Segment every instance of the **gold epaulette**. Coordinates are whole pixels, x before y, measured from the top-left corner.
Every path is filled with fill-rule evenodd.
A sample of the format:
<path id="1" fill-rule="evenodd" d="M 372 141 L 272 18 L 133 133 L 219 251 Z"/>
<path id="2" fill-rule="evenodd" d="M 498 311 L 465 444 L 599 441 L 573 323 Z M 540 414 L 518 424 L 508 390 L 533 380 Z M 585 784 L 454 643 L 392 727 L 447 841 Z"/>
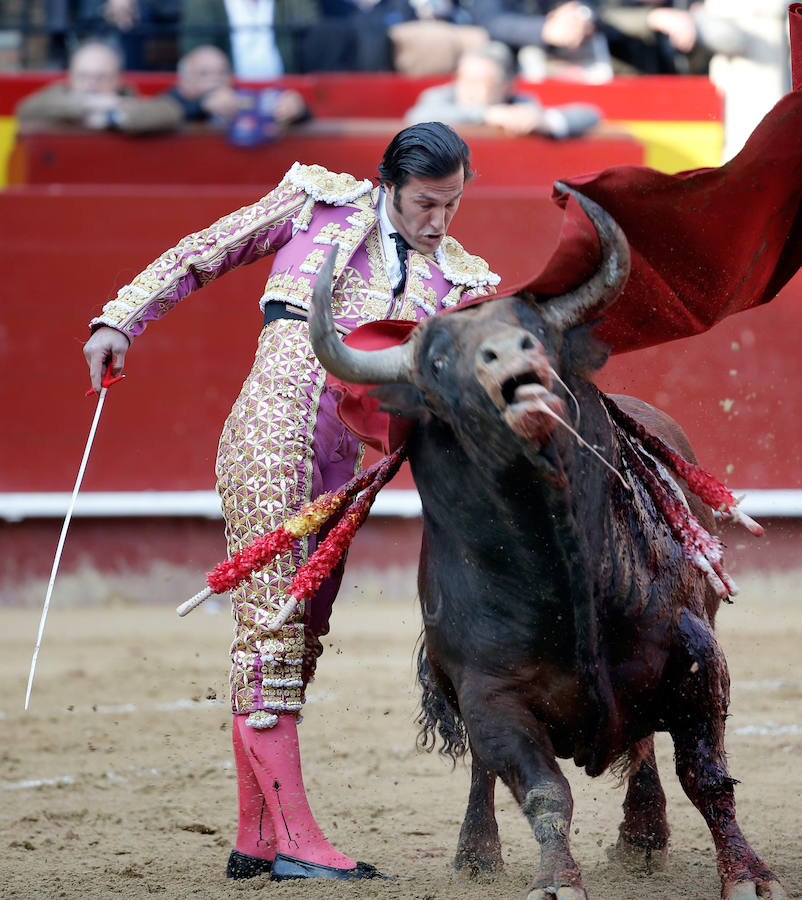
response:
<path id="1" fill-rule="evenodd" d="M 490 270 L 487 262 L 481 257 L 468 253 L 457 240 L 447 235 L 442 241 L 435 253 L 435 258 L 445 278 L 453 284 L 462 285 L 471 288 L 479 288 L 498 285 L 501 277 Z"/>
<path id="2" fill-rule="evenodd" d="M 352 202 L 361 196 L 371 191 L 373 186 L 369 179 L 359 180 L 347 173 L 334 173 L 319 165 L 305 165 L 295 162 L 285 175 L 282 183 L 289 183 L 295 187 L 304 191 L 316 201 L 339 206 Z"/>
<path id="3" fill-rule="evenodd" d="M 360 181 L 346 173 L 334 173 L 319 165 L 305 165 L 295 162 L 285 175 L 279 187 L 288 185 L 307 194 L 307 200 L 293 220 L 293 234 L 307 230 L 311 221 L 314 203 L 321 202 L 336 206 L 352 203 L 372 190 L 372 183 L 367 179 Z"/>

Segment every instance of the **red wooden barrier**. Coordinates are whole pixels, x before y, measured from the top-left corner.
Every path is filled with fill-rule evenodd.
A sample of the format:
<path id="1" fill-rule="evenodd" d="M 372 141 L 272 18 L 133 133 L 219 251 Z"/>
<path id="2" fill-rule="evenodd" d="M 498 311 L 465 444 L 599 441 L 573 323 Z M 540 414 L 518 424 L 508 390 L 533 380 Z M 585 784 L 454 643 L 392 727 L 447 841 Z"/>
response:
<path id="1" fill-rule="evenodd" d="M 247 188 L 62 187 L 14 189 L 0 195 L 0 258 L 4 275 L 4 299 L 0 348 L 3 364 L 0 394 L 4 418 L 0 491 L 70 491 L 95 403 L 82 397 L 88 380 L 81 352 L 88 319 L 115 290 L 179 238 L 259 195 Z M 267 275 L 267 264 L 256 264 L 231 273 L 192 296 L 135 342 L 127 368 L 129 379 L 112 389 L 85 482 L 86 490 L 194 490 L 211 488 L 217 435 L 252 358 L 261 319 L 256 303 Z M 609 389 L 634 393 L 666 409 L 687 429 L 703 464 L 738 488 L 801 488 L 802 424 L 799 386 L 802 374 L 798 345 L 802 327 L 802 280 L 798 275 L 777 300 L 765 307 L 732 317 L 709 334 L 611 360 L 600 381 Z M 540 269 L 555 243 L 561 215 L 543 191 L 493 189 L 471 186 L 455 221 L 454 234 L 469 247 L 484 253 L 506 280 L 515 281 Z"/>
<path id="2" fill-rule="evenodd" d="M 84 132 L 31 132 L 19 136 L 9 164 L 9 184 L 190 184 L 269 185 L 277 183 L 295 161 L 321 164 L 333 171 L 346 171 L 358 177 L 374 177 L 385 147 L 404 123 L 397 120 L 351 121 L 314 122 L 299 128 L 275 143 L 249 148 L 233 147 L 222 134 L 201 132 L 172 135 L 128 137 L 112 133 L 88 134 Z M 541 137 L 505 138 L 484 128 L 460 129 L 471 145 L 473 165 L 482 185 L 531 187 L 549 185 L 567 172 L 585 172 L 619 164 L 642 164 L 643 145 L 630 136 L 605 134 L 558 143 Z"/>

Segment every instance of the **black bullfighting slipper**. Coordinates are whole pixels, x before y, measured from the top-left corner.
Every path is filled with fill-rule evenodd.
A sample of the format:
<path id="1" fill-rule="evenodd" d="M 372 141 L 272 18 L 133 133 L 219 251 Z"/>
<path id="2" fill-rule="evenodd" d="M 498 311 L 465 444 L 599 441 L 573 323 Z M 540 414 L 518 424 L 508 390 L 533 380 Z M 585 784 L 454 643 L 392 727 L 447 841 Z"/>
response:
<path id="1" fill-rule="evenodd" d="M 379 878 L 387 878 L 372 865 L 358 861 L 355 867 L 347 869 L 333 867 L 315 863 L 277 853 L 274 861 L 270 880 L 275 881 L 312 878 L 325 878 L 339 880 L 349 880 Z"/>
<path id="2" fill-rule="evenodd" d="M 270 873 L 273 867 L 273 861 L 255 857 L 244 854 L 233 848 L 229 857 L 226 872 L 226 877 L 233 879 L 242 879 L 251 878 L 260 875 Z"/>

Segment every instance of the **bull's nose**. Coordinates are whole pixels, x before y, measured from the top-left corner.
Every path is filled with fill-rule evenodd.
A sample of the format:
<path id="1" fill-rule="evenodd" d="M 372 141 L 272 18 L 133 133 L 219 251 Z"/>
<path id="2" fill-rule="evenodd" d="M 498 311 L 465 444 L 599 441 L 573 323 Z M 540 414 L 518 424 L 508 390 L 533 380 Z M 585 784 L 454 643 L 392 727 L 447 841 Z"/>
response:
<path id="1" fill-rule="evenodd" d="M 538 343 L 531 334 L 521 329 L 510 328 L 492 335 L 483 340 L 478 349 L 477 354 L 478 361 L 487 367 L 491 367 L 498 362 L 508 360 L 521 353 L 530 353 L 537 350 Z"/>

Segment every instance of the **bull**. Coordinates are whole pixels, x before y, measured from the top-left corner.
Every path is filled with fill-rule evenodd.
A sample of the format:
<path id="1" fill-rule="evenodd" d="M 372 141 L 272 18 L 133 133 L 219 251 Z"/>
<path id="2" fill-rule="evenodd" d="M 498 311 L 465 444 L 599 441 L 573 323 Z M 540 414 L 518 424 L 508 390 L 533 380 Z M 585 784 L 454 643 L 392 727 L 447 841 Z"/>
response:
<path id="1" fill-rule="evenodd" d="M 422 687 L 422 743 L 431 747 L 439 730 L 444 750 L 455 758 L 471 749 L 471 787 L 455 860 L 456 869 L 471 875 L 495 871 L 503 863 L 493 803 L 497 777 L 512 791 L 540 846 L 540 866 L 527 900 L 579 900 L 587 896 L 568 842 L 574 801 L 556 758 L 570 758 L 594 777 L 616 766 L 628 783 L 617 848 L 658 859 L 666 852 L 669 830 L 654 750 L 654 732 L 669 731 L 674 744 L 677 776 L 713 835 L 724 900 L 787 897 L 776 877 L 751 848 L 736 821 L 734 787 L 725 759 L 724 726 L 730 697 L 727 664 L 714 634 L 714 619 L 724 590 L 688 559 L 645 482 L 634 473 L 631 441 L 616 422 L 615 409 L 689 459 L 694 457 L 686 436 L 670 417 L 635 398 L 604 396 L 591 381 L 609 352 L 593 335 L 593 323 L 622 290 L 629 272 L 629 245 L 615 222 L 595 203 L 571 190 L 596 228 L 603 262 L 587 282 L 562 296 L 544 299 L 527 292 L 491 300 L 422 321 L 404 344 L 368 352 L 344 345 L 335 334 L 330 308 L 331 254 L 316 283 L 310 327 L 314 349 L 325 368 L 341 381 L 372 385 L 384 408 L 416 422 L 406 442 L 411 470 L 422 501 L 423 533 L 418 579 L 424 634 L 418 668 Z M 714 517 L 682 483 L 674 482 L 699 522 L 712 530 Z"/>

